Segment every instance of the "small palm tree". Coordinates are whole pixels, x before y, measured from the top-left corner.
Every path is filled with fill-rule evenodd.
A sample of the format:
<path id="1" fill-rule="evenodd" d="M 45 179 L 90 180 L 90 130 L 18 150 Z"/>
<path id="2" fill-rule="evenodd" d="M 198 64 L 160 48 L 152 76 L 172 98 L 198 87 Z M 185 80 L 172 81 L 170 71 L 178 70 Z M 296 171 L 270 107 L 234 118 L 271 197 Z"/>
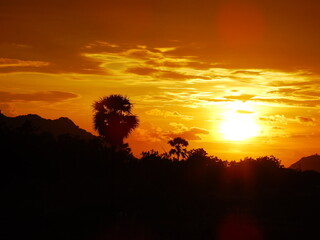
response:
<path id="1" fill-rule="evenodd" d="M 187 151 L 186 147 L 188 146 L 188 141 L 180 137 L 177 137 L 172 140 L 168 141 L 168 142 L 173 148 L 169 151 L 169 155 L 176 155 L 178 161 L 180 160 L 180 156 L 182 156 L 182 158 L 185 158 L 187 155 Z"/>
<path id="2" fill-rule="evenodd" d="M 93 104 L 93 109 L 94 113 L 93 117 L 94 121 L 94 128 L 98 133 L 111 147 L 115 149 L 123 147 L 123 140 L 128 137 L 131 132 L 138 126 L 139 122 L 137 116 L 133 115 L 131 112 L 132 105 L 127 97 L 120 95 L 109 95 L 100 99 Z"/>

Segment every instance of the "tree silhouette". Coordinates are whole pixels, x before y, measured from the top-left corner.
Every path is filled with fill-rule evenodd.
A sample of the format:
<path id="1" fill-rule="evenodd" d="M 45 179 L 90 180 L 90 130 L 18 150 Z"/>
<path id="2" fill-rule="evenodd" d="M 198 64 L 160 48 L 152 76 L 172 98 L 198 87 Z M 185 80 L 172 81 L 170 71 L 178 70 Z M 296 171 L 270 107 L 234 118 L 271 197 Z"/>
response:
<path id="1" fill-rule="evenodd" d="M 128 137 L 132 130 L 138 126 L 139 122 L 137 116 L 133 115 L 131 112 L 132 105 L 127 97 L 120 95 L 112 95 L 103 97 L 97 101 L 93 103 L 94 117 L 94 128 L 105 141 L 114 149 L 123 147 L 123 139 Z"/>
<path id="2" fill-rule="evenodd" d="M 172 140 L 168 141 L 168 145 L 169 143 L 173 148 L 169 151 L 169 155 L 176 155 L 177 157 L 178 162 L 179 160 L 181 155 L 183 159 L 184 158 L 187 156 L 187 151 L 186 147 L 188 146 L 188 141 L 180 137 L 177 137 Z"/>
<path id="3" fill-rule="evenodd" d="M 202 148 L 198 148 L 196 149 L 192 149 L 189 151 L 188 152 L 188 158 L 187 160 L 191 161 L 196 160 L 196 161 L 200 159 L 204 159 L 208 158 L 208 153 Z"/>

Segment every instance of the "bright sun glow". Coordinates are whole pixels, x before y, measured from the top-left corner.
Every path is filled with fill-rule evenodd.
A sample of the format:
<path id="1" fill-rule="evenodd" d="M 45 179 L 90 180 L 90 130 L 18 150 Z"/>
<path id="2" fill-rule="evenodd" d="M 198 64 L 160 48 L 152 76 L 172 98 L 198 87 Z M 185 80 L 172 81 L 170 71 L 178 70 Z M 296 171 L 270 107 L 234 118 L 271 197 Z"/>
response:
<path id="1" fill-rule="evenodd" d="M 255 120 L 255 115 L 252 111 L 250 107 L 244 103 L 238 103 L 231 105 L 231 111 L 225 112 L 223 121 L 220 126 L 220 130 L 223 135 L 225 139 L 233 141 L 240 141 L 245 140 L 258 135 L 260 130 L 259 126 Z"/>

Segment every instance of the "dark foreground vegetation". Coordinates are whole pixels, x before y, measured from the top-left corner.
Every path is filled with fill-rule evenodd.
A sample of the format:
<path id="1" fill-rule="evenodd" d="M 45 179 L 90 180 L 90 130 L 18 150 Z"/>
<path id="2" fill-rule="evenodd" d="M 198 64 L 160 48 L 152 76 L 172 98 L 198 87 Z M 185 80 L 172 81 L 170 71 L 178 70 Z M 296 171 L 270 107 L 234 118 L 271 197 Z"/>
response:
<path id="1" fill-rule="evenodd" d="M 139 160 L 132 155 L 129 148 L 118 150 L 108 147 L 98 138 L 86 139 L 68 134 L 56 136 L 48 132 L 40 132 L 28 121 L 17 127 L 6 126 L 5 116 L 1 115 L 0 133 L 1 149 L 1 191 L 3 200 L 1 214 L 2 222 L 1 239 L 45 239 L 49 240 L 80 239 L 98 240 L 103 239 L 119 240 L 126 239 L 185 239 L 313 239 L 312 234 L 318 234 L 320 197 L 320 174 L 309 171 L 304 172 L 283 168 L 279 160 L 273 157 L 264 157 L 256 159 L 247 158 L 239 162 L 225 162 L 216 157 L 208 156 L 203 149 L 194 149 L 187 152 L 180 148 L 180 155 L 176 157 L 179 148 L 173 148 L 171 156 L 153 151 L 144 152 Z"/>

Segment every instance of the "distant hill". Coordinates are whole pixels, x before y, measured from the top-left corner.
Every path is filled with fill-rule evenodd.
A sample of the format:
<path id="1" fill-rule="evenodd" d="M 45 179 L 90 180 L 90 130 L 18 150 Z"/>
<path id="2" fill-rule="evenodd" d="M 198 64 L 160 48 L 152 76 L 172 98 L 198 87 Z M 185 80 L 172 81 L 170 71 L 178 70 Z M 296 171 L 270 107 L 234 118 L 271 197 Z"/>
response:
<path id="1" fill-rule="evenodd" d="M 320 172 L 320 155 L 316 154 L 310 156 L 301 158 L 300 160 L 290 166 L 289 168 L 296 169 L 304 171 L 308 170 L 312 170 Z"/>
<path id="2" fill-rule="evenodd" d="M 23 115 L 15 117 L 7 117 L 1 113 L 0 120 L 0 127 L 12 130 L 19 131 L 27 131 L 39 134 L 48 132 L 49 133 L 56 137 L 62 135 L 67 134 L 78 137 L 82 139 L 86 139 L 87 140 L 95 138 L 95 136 L 74 124 L 73 121 L 68 118 L 64 117 L 57 119 L 52 120 L 43 118 L 37 115 L 33 114 Z"/>

